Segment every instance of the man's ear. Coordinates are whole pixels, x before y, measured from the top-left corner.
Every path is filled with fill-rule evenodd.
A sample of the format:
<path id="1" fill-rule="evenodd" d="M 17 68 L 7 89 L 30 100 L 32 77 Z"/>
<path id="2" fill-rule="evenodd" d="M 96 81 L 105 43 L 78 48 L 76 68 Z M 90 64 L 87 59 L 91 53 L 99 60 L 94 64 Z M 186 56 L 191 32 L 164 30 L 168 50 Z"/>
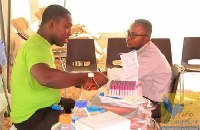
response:
<path id="1" fill-rule="evenodd" d="M 55 23 L 55 22 L 52 18 L 49 22 L 49 28 L 53 28 Z"/>
<path id="2" fill-rule="evenodd" d="M 152 39 L 150 37 L 145 37 L 145 43 L 147 43 Z"/>

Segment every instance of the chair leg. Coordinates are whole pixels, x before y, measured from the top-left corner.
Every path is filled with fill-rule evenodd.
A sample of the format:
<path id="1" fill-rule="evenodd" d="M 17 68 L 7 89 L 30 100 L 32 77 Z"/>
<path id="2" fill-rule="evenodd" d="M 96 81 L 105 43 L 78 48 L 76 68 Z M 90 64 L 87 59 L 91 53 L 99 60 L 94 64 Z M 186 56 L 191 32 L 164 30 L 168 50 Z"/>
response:
<path id="1" fill-rule="evenodd" d="M 66 97 L 66 88 L 64 88 L 64 97 Z"/>
<path id="2" fill-rule="evenodd" d="M 63 57 L 60 59 L 62 60 L 61 64 L 62 62 L 62 67 L 65 72 L 66 70 L 66 60 L 65 59 L 67 58 Z"/>
<path id="3" fill-rule="evenodd" d="M 153 129 L 155 129 L 160 130 L 161 128 L 160 122 L 159 124 L 155 119 L 151 118 L 154 124 Z"/>
<path id="4" fill-rule="evenodd" d="M 62 68 L 65 72 L 66 71 L 65 66 L 65 64 L 63 60 L 60 56 L 57 56 L 61 63 Z"/>
<path id="5" fill-rule="evenodd" d="M 161 130 L 161 126 L 160 123 L 156 123 L 157 125 L 157 130 Z"/>

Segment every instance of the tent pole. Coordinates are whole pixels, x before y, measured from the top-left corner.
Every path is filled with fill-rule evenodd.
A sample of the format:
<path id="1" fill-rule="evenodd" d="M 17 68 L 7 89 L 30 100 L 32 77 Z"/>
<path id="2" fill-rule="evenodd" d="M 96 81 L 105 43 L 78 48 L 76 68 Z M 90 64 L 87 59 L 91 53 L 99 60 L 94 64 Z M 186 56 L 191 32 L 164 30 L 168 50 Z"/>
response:
<path id="1" fill-rule="evenodd" d="M 66 9 L 66 0 L 64 0 L 64 6 Z"/>
<path id="2" fill-rule="evenodd" d="M 10 69 L 10 24 L 11 10 L 11 0 L 8 0 L 8 14 L 7 29 L 7 86 L 9 93 L 10 91 L 10 72 L 9 74 L 10 70 L 9 67 Z"/>

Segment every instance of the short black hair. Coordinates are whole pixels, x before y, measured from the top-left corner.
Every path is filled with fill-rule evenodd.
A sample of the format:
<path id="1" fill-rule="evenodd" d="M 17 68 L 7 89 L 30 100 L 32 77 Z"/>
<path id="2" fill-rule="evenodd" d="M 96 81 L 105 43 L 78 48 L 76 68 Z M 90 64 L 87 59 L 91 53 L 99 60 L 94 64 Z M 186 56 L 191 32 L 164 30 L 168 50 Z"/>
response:
<path id="1" fill-rule="evenodd" d="M 60 5 L 58 5 L 52 4 L 54 5 L 49 5 L 44 11 L 42 16 L 42 20 L 41 25 L 42 25 L 48 22 L 52 19 L 56 20 L 54 21 L 59 21 L 59 18 L 62 17 L 67 14 L 71 15 L 71 14 L 67 9 Z"/>
<path id="2" fill-rule="evenodd" d="M 138 19 L 134 21 L 137 23 L 143 24 L 142 25 L 146 30 L 149 35 L 150 36 L 151 36 L 152 30 L 152 25 L 148 20 L 144 19 Z"/>

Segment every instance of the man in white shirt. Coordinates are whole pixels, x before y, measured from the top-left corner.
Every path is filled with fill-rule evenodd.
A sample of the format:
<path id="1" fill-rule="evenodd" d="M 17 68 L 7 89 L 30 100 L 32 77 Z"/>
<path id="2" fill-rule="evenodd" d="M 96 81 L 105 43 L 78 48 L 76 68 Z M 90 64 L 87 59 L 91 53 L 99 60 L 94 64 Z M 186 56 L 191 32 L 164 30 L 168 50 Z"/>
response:
<path id="1" fill-rule="evenodd" d="M 138 79 L 142 86 L 143 97 L 144 96 L 150 99 L 155 102 L 161 102 L 161 94 L 165 93 L 169 93 L 171 90 L 172 75 L 171 68 L 168 62 L 165 57 L 157 47 L 154 43 L 151 42 L 152 25 L 151 24 L 148 20 L 143 19 L 139 19 L 134 21 L 127 32 L 127 47 L 131 49 L 136 49 L 137 51 L 138 56 L 139 68 Z"/>

